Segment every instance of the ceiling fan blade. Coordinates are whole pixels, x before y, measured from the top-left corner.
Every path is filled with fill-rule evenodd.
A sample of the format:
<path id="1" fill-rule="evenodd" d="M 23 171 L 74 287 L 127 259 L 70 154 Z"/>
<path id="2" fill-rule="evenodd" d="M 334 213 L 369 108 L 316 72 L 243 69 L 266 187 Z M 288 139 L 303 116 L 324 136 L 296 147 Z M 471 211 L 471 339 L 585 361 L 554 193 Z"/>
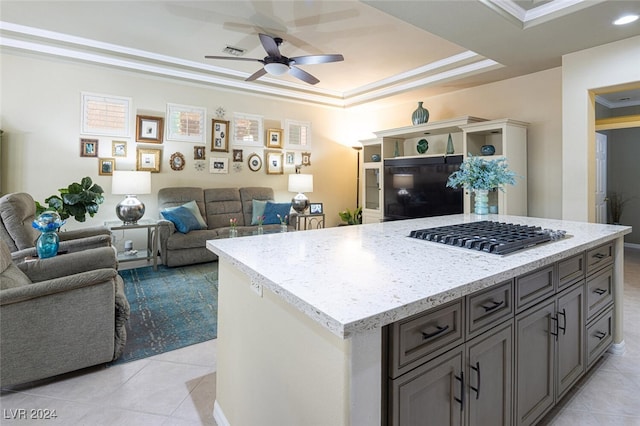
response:
<path id="1" fill-rule="evenodd" d="M 266 74 L 266 72 L 264 68 L 260 68 L 260 69 L 246 79 L 245 81 L 253 81 Z"/>
<path id="2" fill-rule="evenodd" d="M 261 42 L 264 48 L 268 55 L 277 58 L 281 58 L 281 54 L 279 50 L 278 45 L 274 39 L 274 38 L 268 35 L 260 33 L 259 36 Z"/>
<path id="3" fill-rule="evenodd" d="M 247 61 L 264 63 L 262 59 L 248 58 L 237 57 L 231 56 L 216 56 L 206 55 L 205 58 L 208 59 L 213 59 L 232 60 Z"/>
<path id="4" fill-rule="evenodd" d="M 344 59 L 343 55 L 339 54 L 324 54 L 319 55 L 312 55 L 302 56 L 290 58 L 290 61 L 293 61 L 296 65 L 317 64 L 343 61 Z"/>
<path id="5" fill-rule="evenodd" d="M 289 71 L 289 75 L 290 74 L 299 79 L 313 85 L 317 84 L 319 81 L 317 78 L 305 71 L 301 69 L 294 66 L 291 66 Z"/>

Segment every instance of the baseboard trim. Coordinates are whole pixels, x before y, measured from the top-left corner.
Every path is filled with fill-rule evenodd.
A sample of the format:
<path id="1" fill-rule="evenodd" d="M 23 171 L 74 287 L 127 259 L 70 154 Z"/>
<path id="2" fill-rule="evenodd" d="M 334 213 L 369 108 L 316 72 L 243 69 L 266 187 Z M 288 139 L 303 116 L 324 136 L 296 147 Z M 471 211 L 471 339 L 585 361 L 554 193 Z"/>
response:
<path id="1" fill-rule="evenodd" d="M 230 424 L 226 418 L 217 400 L 215 400 L 214 405 L 213 416 L 218 426 L 230 426 Z"/>
<path id="2" fill-rule="evenodd" d="M 608 350 L 611 354 L 616 355 L 623 355 L 625 352 L 625 344 L 624 339 L 622 342 L 618 343 L 613 343 L 609 349 Z"/>

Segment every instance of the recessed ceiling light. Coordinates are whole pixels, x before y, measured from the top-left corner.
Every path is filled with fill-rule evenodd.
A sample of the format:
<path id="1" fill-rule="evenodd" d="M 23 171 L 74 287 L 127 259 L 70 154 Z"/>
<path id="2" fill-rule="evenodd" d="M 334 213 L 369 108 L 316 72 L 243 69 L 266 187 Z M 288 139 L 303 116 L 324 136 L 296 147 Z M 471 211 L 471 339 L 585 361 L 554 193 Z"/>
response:
<path id="1" fill-rule="evenodd" d="M 633 15 L 629 14 L 631 15 L 626 15 L 621 17 L 614 21 L 614 25 L 623 25 L 631 23 L 636 21 L 640 17 L 637 15 Z"/>

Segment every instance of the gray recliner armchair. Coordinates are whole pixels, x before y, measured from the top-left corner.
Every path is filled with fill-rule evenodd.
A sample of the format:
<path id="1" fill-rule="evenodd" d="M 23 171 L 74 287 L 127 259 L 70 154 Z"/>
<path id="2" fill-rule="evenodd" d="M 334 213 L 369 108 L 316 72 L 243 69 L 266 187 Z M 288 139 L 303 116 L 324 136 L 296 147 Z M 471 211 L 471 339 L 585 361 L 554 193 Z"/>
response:
<path id="1" fill-rule="evenodd" d="M 126 325 L 130 311 L 122 279 L 117 273 L 115 252 L 109 246 L 65 254 L 50 258 L 17 263 L 13 262 L 6 243 L 0 242 L 0 384 L 5 387 L 41 379 L 114 360 L 122 354 L 126 341 Z"/>
<path id="2" fill-rule="evenodd" d="M 32 223 L 35 218 L 36 210 L 35 200 L 28 193 L 9 193 L 0 198 L 0 239 L 6 242 L 14 260 L 19 261 L 28 256 L 36 256 L 35 242 L 40 235 L 39 231 L 32 227 Z M 103 226 L 94 226 L 82 229 L 59 232 L 60 242 L 59 252 L 74 252 L 92 248 L 110 246 L 112 241 L 109 229 Z"/>

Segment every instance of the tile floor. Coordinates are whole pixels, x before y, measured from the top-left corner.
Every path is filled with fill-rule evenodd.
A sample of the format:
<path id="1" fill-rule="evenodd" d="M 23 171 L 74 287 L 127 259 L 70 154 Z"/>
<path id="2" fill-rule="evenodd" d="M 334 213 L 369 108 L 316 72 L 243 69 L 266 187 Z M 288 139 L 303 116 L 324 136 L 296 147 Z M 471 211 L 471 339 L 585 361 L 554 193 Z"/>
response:
<path id="1" fill-rule="evenodd" d="M 216 362 L 216 340 L 207 342 L 149 358 L 109 368 L 96 367 L 65 375 L 29 386 L 19 386 L 0 392 L 0 424 L 6 425 L 52 424 L 73 425 L 215 425 L 212 415 L 215 392 Z M 625 294 L 624 301 L 626 353 L 620 356 L 606 354 L 597 364 L 540 424 L 553 426 L 576 425 L 640 425 L 640 329 L 636 325 L 640 323 L 640 249 L 625 251 Z M 43 409 L 56 410 L 57 417 L 51 421 L 12 419 L 20 410 Z"/>

